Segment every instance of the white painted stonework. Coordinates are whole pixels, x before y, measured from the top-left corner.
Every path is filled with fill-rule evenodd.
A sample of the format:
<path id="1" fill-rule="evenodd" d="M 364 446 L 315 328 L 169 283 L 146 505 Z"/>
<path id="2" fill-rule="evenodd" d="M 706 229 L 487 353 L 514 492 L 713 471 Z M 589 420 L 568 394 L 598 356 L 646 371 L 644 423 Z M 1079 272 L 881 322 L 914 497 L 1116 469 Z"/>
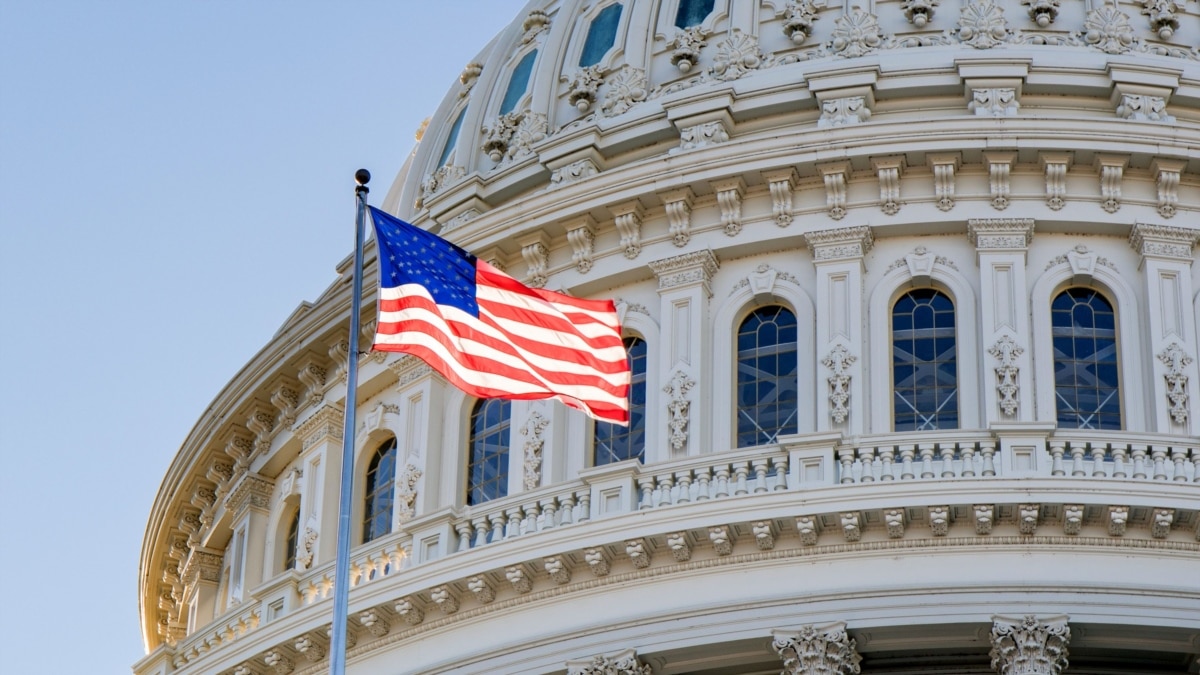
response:
<path id="1" fill-rule="evenodd" d="M 1200 5 L 1191 1 L 947 0 L 718 0 L 701 25 L 676 29 L 677 0 L 623 0 L 614 46 L 584 73 L 577 67 L 590 21 L 615 0 L 535 0 L 462 72 L 381 206 L 443 235 L 527 283 L 580 296 L 617 298 L 626 333 L 648 343 L 645 461 L 592 466 L 592 422 L 555 402 L 513 402 L 507 498 L 466 505 L 469 399 L 411 356 L 374 354 L 361 358 L 353 524 L 360 543 L 366 462 L 383 441 L 398 442 L 391 533 L 352 549 L 349 673 L 401 674 L 1100 673 L 1197 672 L 1200 641 L 1200 99 Z M 283 329 L 216 397 L 174 459 L 153 507 L 141 555 L 140 609 L 147 656 L 132 667 L 136 675 L 327 672 L 350 285 L 341 278 Z M 959 429 L 894 432 L 890 308 L 904 292 L 933 287 L 954 300 Z M 1121 410 L 1119 431 L 1058 428 L 1050 302 L 1066 287 L 1097 289 L 1115 306 Z M 735 357 L 737 327 L 757 306 L 785 305 L 799 319 L 797 431 L 769 445 L 736 448 Z M 530 85 L 511 113 L 499 114 L 512 66 L 537 49 Z M 298 517 L 296 565 L 284 570 L 287 532 Z M 466 112 L 446 166 L 438 166 L 458 114 Z M 367 286 L 374 285 L 374 249 L 367 247 Z M 375 315 L 361 317 L 368 340 Z"/>

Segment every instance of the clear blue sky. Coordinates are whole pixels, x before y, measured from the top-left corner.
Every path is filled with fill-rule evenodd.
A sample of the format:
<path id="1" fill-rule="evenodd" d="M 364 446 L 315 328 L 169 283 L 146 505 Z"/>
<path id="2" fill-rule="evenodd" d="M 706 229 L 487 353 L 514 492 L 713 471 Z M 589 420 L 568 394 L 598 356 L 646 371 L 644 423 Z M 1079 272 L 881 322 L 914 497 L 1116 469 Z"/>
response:
<path id="1" fill-rule="evenodd" d="M 413 133 L 480 48 L 518 13 L 525 0 L 376 0 L 372 2 L 255 0 L 0 0 L 0 350 L 5 378 L 0 393 L 0 556 L 0 671 L 25 674 L 126 673 L 143 652 L 137 613 L 137 564 L 147 517 L 164 472 L 183 439 L 222 386 L 267 341 L 300 301 L 314 299 L 334 279 L 333 268 L 353 247 L 353 170 L 364 166 L 374 173 L 372 201 L 379 204 L 413 144 Z"/>

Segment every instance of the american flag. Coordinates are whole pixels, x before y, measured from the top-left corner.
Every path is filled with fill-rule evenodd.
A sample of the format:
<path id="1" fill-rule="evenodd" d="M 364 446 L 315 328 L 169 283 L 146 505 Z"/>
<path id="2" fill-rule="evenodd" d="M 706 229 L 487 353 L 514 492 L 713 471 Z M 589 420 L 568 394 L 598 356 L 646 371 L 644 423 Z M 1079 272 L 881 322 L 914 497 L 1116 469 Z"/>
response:
<path id="1" fill-rule="evenodd" d="M 587 300 L 525 286 L 470 253 L 437 236 L 371 207 L 379 256 L 379 310 L 374 350 L 410 353 L 422 359 L 454 385 L 473 396 L 484 398 L 528 399 L 555 398 L 598 419 L 627 425 L 630 372 L 613 301 Z"/>

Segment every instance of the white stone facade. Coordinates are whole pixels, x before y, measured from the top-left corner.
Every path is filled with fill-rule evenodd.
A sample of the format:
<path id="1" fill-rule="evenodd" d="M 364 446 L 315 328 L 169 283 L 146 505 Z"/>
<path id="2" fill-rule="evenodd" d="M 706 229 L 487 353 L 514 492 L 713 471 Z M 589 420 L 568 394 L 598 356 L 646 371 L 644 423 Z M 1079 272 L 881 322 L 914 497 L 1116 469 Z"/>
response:
<path id="1" fill-rule="evenodd" d="M 909 0 L 856 5 L 802 0 L 717 0 L 704 21 L 681 31 L 674 24 L 680 0 L 623 0 L 612 48 L 579 72 L 589 24 L 615 0 L 535 0 L 465 69 L 383 202 L 383 208 L 440 233 L 531 285 L 617 300 L 625 332 L 648 343 L 645 459 L 593 467 L 591 421 L 550 401 L 513 401 L 507 497 L 466 505 L 469 399 L 412 357 L 374 353 L 360 359 L 349 673 L 888 673 L 1194 672 L 1200 656 L 1200 158 L 1200 6 L 1195 2 L 1059 2 L 1055 0 Z M 140 601 L 147 656 L 133 667 L 136 675 L 326 672 L 345 388 L 349 286 L 342 278 L 302 311 L 224 388 L 178 452 L 154 505 L 141 557 Z M 935 289 L 952 301 L 957 366 L 956 427 L 896 432 L 892 309 L 910 289 Z M 1059 425 L 1052 301 L 1067 288 L 1095 290 L 1114 306 L 1120 428 L 1100 430 Z M 795 428 L 768 444 L 737 447 L 737 328 L 756 307 L 787 307 L 798 320 Z M 397 440 L 390 533 L 362 545 L 365 467 L 377 446 Z M 528 88 L 500 114 L 514 64 L 537 49 Z"/>

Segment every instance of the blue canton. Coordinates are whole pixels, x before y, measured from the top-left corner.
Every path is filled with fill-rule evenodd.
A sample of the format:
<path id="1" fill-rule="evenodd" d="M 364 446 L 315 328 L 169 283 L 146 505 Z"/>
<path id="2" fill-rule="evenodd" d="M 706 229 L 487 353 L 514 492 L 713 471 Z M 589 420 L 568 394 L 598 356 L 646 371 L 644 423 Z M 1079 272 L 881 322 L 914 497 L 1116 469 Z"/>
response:
<path id="1" fill-rule="evenodd" d="M 405 284 L 418 284 L 426 288 L 437 304 L 456 307 L 475 317 L 479 315 L 475 292 L 476 256 L 437 236 L 396 218 L 375 208 L 369 207 L 375 227 L 382 287 L 392 288 Z"/>

